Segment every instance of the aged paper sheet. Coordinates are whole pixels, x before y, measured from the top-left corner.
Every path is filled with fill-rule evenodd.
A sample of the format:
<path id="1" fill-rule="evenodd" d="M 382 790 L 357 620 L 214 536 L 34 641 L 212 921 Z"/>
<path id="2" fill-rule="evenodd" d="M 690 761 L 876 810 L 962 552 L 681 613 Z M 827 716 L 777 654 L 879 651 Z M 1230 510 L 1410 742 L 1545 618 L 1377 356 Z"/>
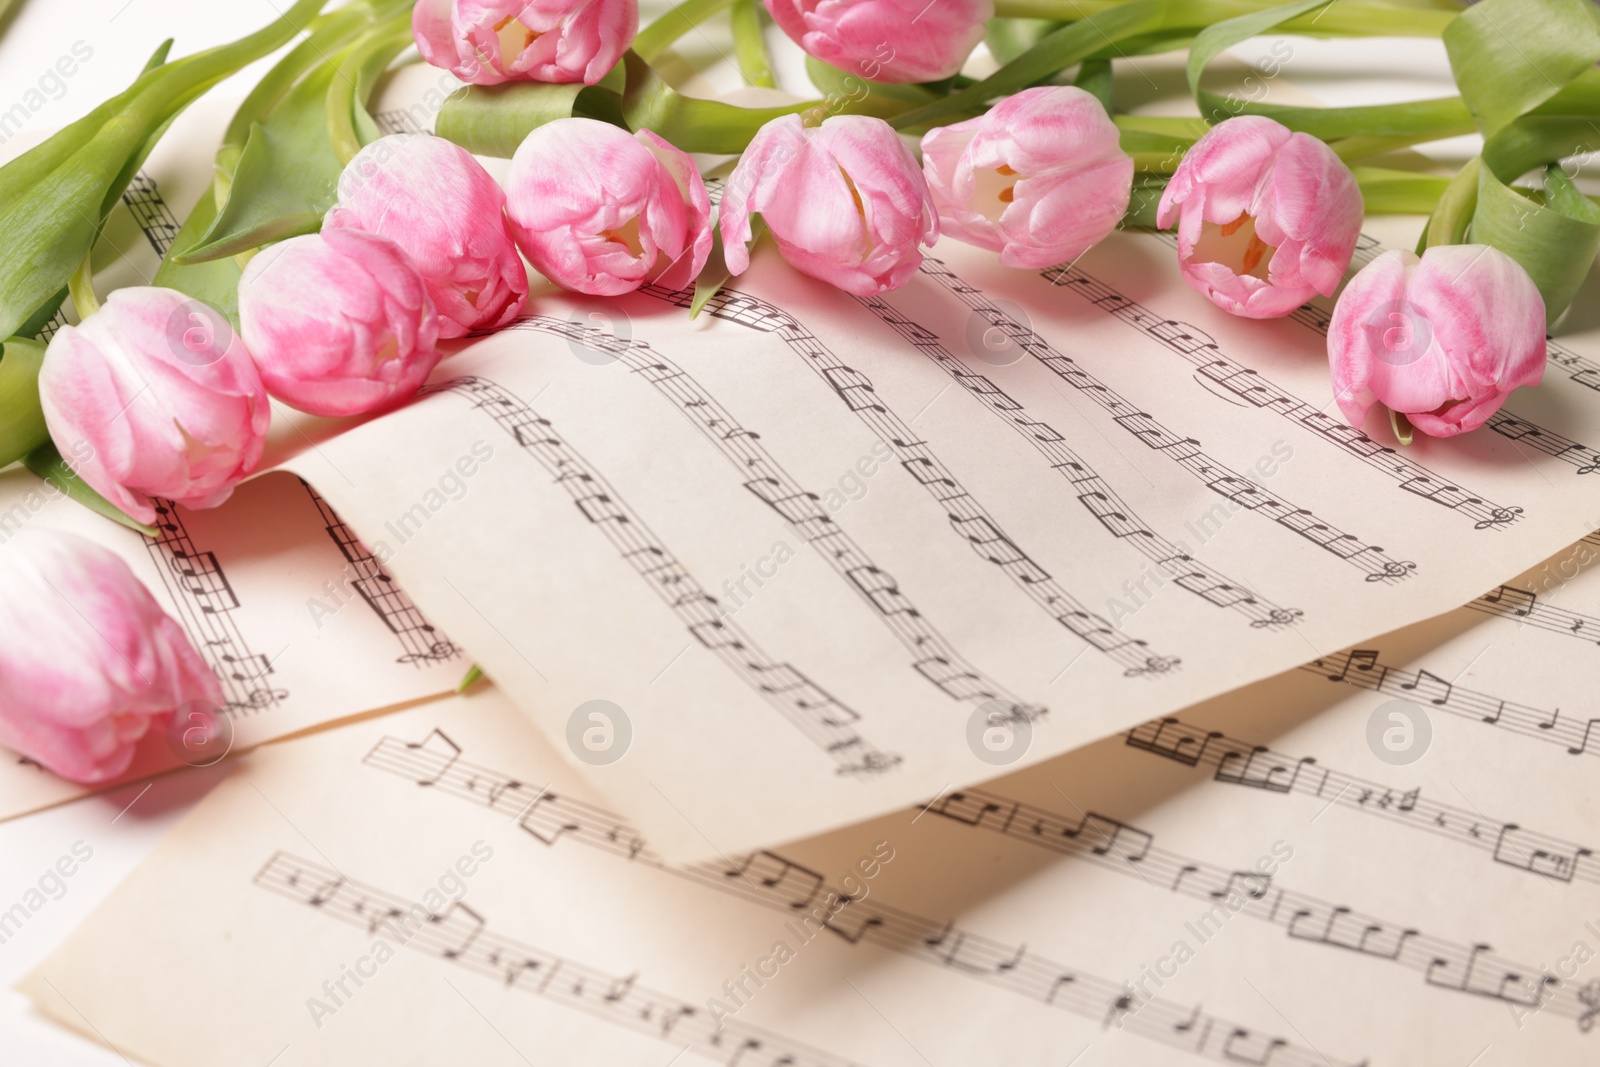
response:
<path id="1" fill-rule="evenodd" d="M 954 789 L 842 831 L 757 853 L 719 847 L 705 863 L 673 864 L 643 829 L 592 792 L 493 689 L 258 750 L 23 987 L 48 1015 L 143 1062 L 175 1067 L 220 1063 L 475 1062 L 806 1064 L 1306 1065 L 1579 1062 L 1600 1014 L 1600 914 L 1593 908 L 1600 795 L 1581 721 L 1594 707 L 1582 669 L 1600 650 L 1571 623 L 1600 619 L 1600 538 L 1568 549 L 1488 600 L 972 789 Z M 684 814 L 663 791 L 655 806 L 678 820 Z"/>
<path id="2" fill-rule="evenodd" d="M 278 473 L 248 482 L 224 508 L 196 512 L 163 504 L 159 538 L 151 539 L 95 515 L 20 468 L 0 475 L 0 542 L 25 525 L 76 532 L 118 553 L 183 628 L 221 681 L 225 702 L 221 709 L 181 708 L 165 730 L 154 730 L 144 738 L 126 775 L 93 788 L 66 781 L 7 751 L 0 760 L 0 818 L 10 817 L 178 767 L 209 764 L 256 744 L 333 720 L 448 692 L 463 678 L 471 660 L 423 615 L 312 488 L 290 474 Z M 220 731 L 215 741 L 206 740 L 213 725 Z"/>
<path id="3" fill-rule="evenodd" d="M 1584 533 L 1594 512 L 1600 424 L 1592 390 L 1559 374 L 1480 435 L 1404 448 L 1345 426 L 1333 411 L 1315 313 L 1273 324 L 1231 322 L 1182 286 L 1160 238 L 1119 234 L 1069 269 L 1036 275 L 1000 269 L 988 255 L 946 241 L 911 285 L 881 299 L 855 302 L 767 257 L 692 323 L 680 295 L 656 292 L 599 304 L 542 296 L 532 318 L 445 361 L 428 397 L 296 457 L 288 465 L 324 491 L 415 595 L 552 738 L 582 737 L 592 701 L 606 701 L 626 734 L 626 759 L 603 760 L 567 745 L 593 783 L 672 852 L 705 852 L 705 842 L 657 804 L 663 793 L 710 837 L 735 848 L 799 837 L 994 774 L 985 736 L 1015 732 L 1034 761 L 1469 601 Z M 460 502 L 442 500 L 434 483 L 458 467 L 475 471 Z"/>

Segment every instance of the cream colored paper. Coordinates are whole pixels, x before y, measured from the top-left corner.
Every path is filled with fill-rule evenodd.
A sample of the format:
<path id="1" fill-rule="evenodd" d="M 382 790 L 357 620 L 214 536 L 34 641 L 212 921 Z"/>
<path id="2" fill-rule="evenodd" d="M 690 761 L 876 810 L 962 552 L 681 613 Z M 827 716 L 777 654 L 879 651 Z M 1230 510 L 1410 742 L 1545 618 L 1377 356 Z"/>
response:
<path id="1" fill-rule="evenodd" d="M 221 681 L 225 704 L 220 710 L 194 706 L 179 709 L 166 729 L 153 730 L 141 743 L 128 773 L 93 788 L 66 781 L 7 751 L 0 761 L 0 818 L 10 817 L 178 767 L 211 764 L 232 752 L 334 720 L 448 692 L 465 674 L 471 662 L 453 641 L 429 621 L 314 490 L 293 475 L 277 473 L 249 482 L 222 508 L 202 511 L 171 507 L 161 517 L 160 537 L 152 540 L 89 512 L 21 469 L 0 475 L 0 542 L 24 526 L 74 531 L 118 553 L 176 621 Z M 222 741 L 206 741 L 220 711 Z"/>
<path id="2" fill-rule="evenodd" d="M 693 323 L 670 293 L 597 303 L 541 297 L 529 322 L 475 344 L 440 366 L 433 394 L 292 460 L 392 562 L 398 577 L 548 734 L 568 744 L 591 782 L 674 855 L 789 840 L 990 776 L 1026 738 L 1024 760 L 1038 760 L 1467 601 L 1580 535 L 1595 508 L 1588 451 L 1533 452 L 1528 441 L 1600 441 L 1593 391 L 1561 378 L 1509 405 L 1515 440 L 1494 431 L 1400 450 L 1346 427 L 1332 408 L 1322 338 L 1304 323 L 1231 321 L 1182 285 L 1160 239 L 1118 234 L 1066 273 L 1006 271 L 988 254 L 945 241 L 910 285 L 879 300 L 853 301 L 762 254 L 751 272 Z M 628 728 L 626 756 L 602 765 L 579 745 L 597 699 L 620 709 Z M 481 444 L 495 452 L 458 504 L 429 488 Z"/>
<path id="3" fill-rule="evenodd" d="M 180 708 L 169 729 L 147 736 L 126 775 L 93 789 L 68 782 L 0 748 L 0 820 L 185 765 L 214 762 L 230 747 L 235 751 L 331 721 L 449 692 L 471 666 L 462 649 L 424 615 L 315 489 L 286 473 L 270 474 L 240 487 L 230 502 L 212 511 L 169 511 L 154 542 L 91 513 L 19 467 L 0 474 L 0 543 L 24 525 L 71 530 L 93 539 L 121 555 L 180 624 L 223 683 L 230 741 L 205 743 L 208 709 Z M 181 118 L 113 211 L 94 255 L 99 291 L 149 283 L 189 206 L 210 189 L 209 148 L 233 105 L 207 100 Z M 306 449 L 319 421 L 275 411 L 274 433 Z M 72 318 L 70 301 L 45 333 Z M 7 155 L 24 147 L 20 141 L 6 144 Z"/>
<path id="4" fill-rule="evenodd" d="M 1308 1065 L 1582 1062 L 1600 1008 L 1595 759 L 1512 714 L 1489 724 L 1472 700 L 1492 695 L 1532 707 L 1589 707 L 1585 664 L 1600 648 L 1542 620 L 1600 616 L 1599 545 L 1586 542 L 1521 578 L 1526 616 L 1469 608 L 1372 642 L 1369 656 L 1296 670 L 973 790 L 947 790 L 921 804 L 815 840 L 753 854 L 724 851 L 702 865 L 672 866 L 636 823 L 608 810 L 494 690 L 266 748 L 251 756 L 22 987 L 48 1015 L 143 1062 L 174 1067 L 219 1063 L 474 1062 L 807 1064 L 1231 1064 Z M 1450 686 L 1411 685 L 1424 672 Z"/>

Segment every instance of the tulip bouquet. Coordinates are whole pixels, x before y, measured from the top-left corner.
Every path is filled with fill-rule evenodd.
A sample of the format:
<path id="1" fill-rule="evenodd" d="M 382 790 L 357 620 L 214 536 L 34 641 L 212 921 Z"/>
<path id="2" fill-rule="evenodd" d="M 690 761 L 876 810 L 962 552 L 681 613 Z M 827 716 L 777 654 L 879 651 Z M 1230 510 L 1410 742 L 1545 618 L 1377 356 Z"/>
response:
<path id="1" fill-rule="evenodd" d="M 766 243 L 795 269 L 859 297 L 905 285 L 940 234 L 993 251 L 1004 266 L 1035 270 L 1076 258 L 1120 227 L 1175 228 L 1182 277 L 1223 312 L 1256 320 L 1286 316 L 1315 296 L 1338 297 L 1327 341 L 1335 400 L 1354 424 L 1383 404 L 1404 443 L 1414 429 L 1441 438 L 1478 428 L 1513 390 L 1541 380 L 1547 327 L 1572 300 L 1600 246 L 1600 208 L 1578 190 L 1564 161 L 1590 150 L 1600 112 L 1600 10 L 1586 0 L 762 0 L 686 0 L 642 29 L 636 0 L 297 0 L 271 25 L 235 43 L 170 62 L 163 46 L 127 90 L 0 170 L 0 208 L 9 238 L 0 255 L 0 465 L 21 461 L 72 496 L 137 529 L 155 520 L 155 498 L 215 507 L 260 463 L 274 401 L 319 416 L 367 416 L 409 401 L 455 341 L 511 324 L 529 302 L 528 264 L 555 286 L 606 298 L 649 284 L 695 289 L 694 312 Z M 1 612 L 0 740 L 75 778 L 114 776 L 153 714 L 211 694 L 179 632 L 94 549 L 31 537 L 0 547 L 0 582 L 92 588 L 95 607 L 144 630 L 124 643 L 147 688 L 107 680 L 87 694 L 66 675 L 23 675 L 40 633 Z M 1460 91 L 1456 97 L 1346 108 L 1291 107 L 1205 87 L 1206 68 L 1227 48 L 1266 33 L 1342 38 L 1375 35 L 1443 38 Z M 233 71 L 289 45 L 239 107 L 220 140 L 211 190 L 193 209 L 151 285 L 96 296 L 91 255 L 100 229 L 145 157 L 181 110 Z M 818 97 L 757 108 L 688 95 L 672 85 L 662 58 L 684 32 L 726 13 L 744 81 L 774 87 L 765 20 L 802 49 Z M 1112 65 L 1163 51 L 1185 53 L 1196 117 L 1155 117 L 1118 111 Z M 448 73 L 424 101 L 437 133 L 383 136 L 367 107 L 379 83 L 403 63 L 422 61 Z M 1452 179 L 1375 165 L 1388 152 L 1468 132 L 1483 135 L 1483 151 Z M 1387 252 L 1345 283 L 1367 213 L 1428 214 L 1417 250 Z M 42 344 L 35 335 L 69 298 L 79 320 Z M 503 187 L 476 157 L 510 159 Z"/>

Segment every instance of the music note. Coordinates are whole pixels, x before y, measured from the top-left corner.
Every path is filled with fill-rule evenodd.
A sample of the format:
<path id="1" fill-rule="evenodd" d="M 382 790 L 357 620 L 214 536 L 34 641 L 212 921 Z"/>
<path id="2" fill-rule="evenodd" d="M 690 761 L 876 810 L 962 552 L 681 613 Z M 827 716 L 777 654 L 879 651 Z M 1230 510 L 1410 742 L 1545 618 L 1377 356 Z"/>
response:
<path id="1" fill-rule="evenodd" d="M 1425 670 L 1419 670 L 1412 681 L 1401 683 L 1400 688 L 1407 691 L 1416 691 L 1419 696 L 1428 697 L 1429 701 L 1435 705 L 1443 705 L 1447 703 L 1453 688 L 1453 684 Z"/>

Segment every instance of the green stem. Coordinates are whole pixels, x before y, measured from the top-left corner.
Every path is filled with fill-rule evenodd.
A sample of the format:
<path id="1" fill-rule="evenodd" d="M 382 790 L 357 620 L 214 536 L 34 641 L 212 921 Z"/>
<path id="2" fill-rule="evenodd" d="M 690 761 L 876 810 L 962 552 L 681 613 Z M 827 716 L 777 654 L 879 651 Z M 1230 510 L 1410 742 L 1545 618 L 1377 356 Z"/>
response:
<path id="1" fill-rule="evenodd" d="M 1201 31 L 1223 21 L 1273 11 L 1284 5 L 1266 0 L 1123 0 L 1100 8 L 1087 18 L 1072 21 L 1042 38 L 1036 45 L 979 83 L 897 117 L 892 124 L 903 129 L 927 124 L 955 111 L 980 108 L 993 98 L 1008 95 L 1125 42 Z M 1329 5 L 1273 24 L 1273 32 L 1312 34 L 1321 36 L 1388 34 L 1438 36 L 1457 11 L 1396 6 L 1367 0 L 1337 0 Z M 1440 125 L 1439 118 L 1423 107 L 1424 118 L 1415 120 Z M 1453 98 L 1453 107 L 1465 114 L 1465 105 Z M 1069 7 L 1084 0 L 1059 0 Z M 1061 12 L 1053 8 L 1044 17 L 1059 16 Z M 1349 133 L 1373 132 L 1360 126 Z M 1317 109 L 1279 109 L 1314 113 Z M 1398 130 L 1377 132 L 1410 132 L 1410 125 Z"/>
<path id="2" fill-rule="evenodd" d="M 80 321 L 85 320 L 98 311 L 101 305 L 94 290 L 92 268 L 92 250 L 84 256 L 80 265 L 69 279 L 68 288 Z"/>
<path id="3" fill-rule="evenodd" d="M 1441 196 L 1419 241 L 1417 251 L 1419 255 L 1429 247 L 1463 243 L 1477 207 L 1481 157 L 1473 157 L 1449 184 Z"/>
<path id="4" fill-rule="evenodd" d="M 410 17 L 408 13 L 377 26 L 339 58 L 335 76 L 330 84 L 327 96 L 328 133 L 335 151 L 342 163 L 348 164 L 364 147 L 365 141 L 357 126 L 357 109 L 366 107 L 366 93 L 370 92 L 379 73 L 413 41 Z"/>
<path id="5" fill-rule="evenodd" d="M 1432 212 L 1452 184 L 1450 179 L 1394 169 L 1358 166 L 1352 169 L 1362 193 L 1366 214 L 1427 214 Z"/>
<path id="6" fill-rule="evenodd" d="M 653 61 L 680 37 L 709 18 L 732 4 L 734 0 L 683 0 L 678 5 L 662 15 L 638 33 L 633 42 L 632 50 L 647 62 Z"/>
<path id="7" fill-rule="evenodd" d="M 15 337 L 6 341 L 0 349 L 0 468 L 9 466 L 49 440 L 49 433 L 44 419 L 37 381 L 46 350 L 45 344 L 36 340 Z"/>
<path id="8" fill-rule="evenodd" d="M 776 86 L 764 40 L 760 5 L 754 0 L 733 0 L 731 23 L 737 62 L 744 79 L 748 85 L 772 88 Z"/>
<path id="9" fill-rule="evenodd" d="M 1324 36 L 1385 36 L 1436 37 L 1463 8 L 1449 0 L 1416 4 L 1385 3 L 1380 0 L 1338 0 L 1322 12 L 1285 22 L 1280 32 Z M 1126 7 L 1137 0 L 996 0 L 996 17 L 1042 19 L 1060 22 L 1077 22 Z M 1282 5 L 1283 0 L 1184 0 L 1196 13 L 1194 18 L 1173 24 L 1173 28 L 1191 27 L 1200 28 L 1230 18 L 1266 11 Z"/>

